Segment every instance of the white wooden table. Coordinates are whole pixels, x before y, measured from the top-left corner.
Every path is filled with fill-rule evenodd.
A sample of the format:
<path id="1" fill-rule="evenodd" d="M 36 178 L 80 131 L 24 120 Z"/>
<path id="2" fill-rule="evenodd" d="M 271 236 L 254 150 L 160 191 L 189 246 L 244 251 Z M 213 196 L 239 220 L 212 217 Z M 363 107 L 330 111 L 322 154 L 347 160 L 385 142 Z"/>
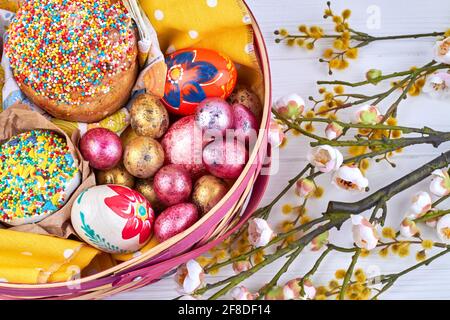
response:
<path id="1" fill-rule="evenodd" d="M 326 66 L 318 62 L 322 49 L 307 52 L 299 48 L 289 48 L 274 43 L 273 30 L 283 26 L 294 32 L 300 23 L 319 25 L 330 31 L 331 24 L 322 19 L 326 1 L 308 0 L 247 0 L 262 29 L 269 49 L 272 71 L 274 99 L 286 93 L 296 92 L 306 98 L 311 95 L 317 96 L 315 81 L 328 78 Z M 423 1 L 419 0 L 368 0 L 352 1 L 334 0 L 331 6 L 340 11 L 351 5 L 352 15 L 350 22 L 353 28 L 375 35 L 384 35 L 441 31 L 450 28 L 450 2 L 446 0 Z M 394 41 L 375 43 L 361 50 L 357 61 L 351 63 L 349 70 L 335 73 L 334 78 L 352 81 L 362 80 L 366 71 L 371 68 L 382 69 L 385 73 L 405 70 L 412 66 L 419 66 L 431 61 L 433 40 L 427 39 Z M 447 256 L 400 279 L 382 298 L 387 299 L 450 299 L 450 256 Z M 440 151 L 447 150 L 450 144 L 444 144 L 437 150 L 429 146 L 412 147 L 394 158 L 398 168 L 394 169 L 385 164 L 373 164 L 368 173 L 371 190 L 376 190 L 393 180 L 404 175 L 435 157 Z M 450 130 L 450 101 L 438 101 L 420 96 L 401 104 L 399 118 L 402 124 L 419 127 L 425 125 L 441 130 Z M 295 175 L 305 164 L 305 157 L 308 146 L 307 139 L 300 137 L 290 137 L 287 147 L 281 151 L 276 179 L 272 178 L 263 202 L 267 202 L 284 187 L 286 181 Z M 176 285 L 171 277 L 136 291 L 115 296 L 114 299 L 170 299 L 177 296 Z M 370 270 L 379 270 L 383 274 L 399 271 L 415 263 L 413 250 L 410 257 L 402 258 L 390 255 L 386 260 L 375 256 L 359 260 L 358 266 Z M 327 189 L 322 201 L 312 201 L 307 211 L 312 215 L 317 215 L 325 209 L 328 200 L 354 201 L 364 195 L 351 195 L 335 189 L 329 183 L 330 176 L 320 178 L 319 183 Z M 428 190 L 428 180 L 393 199 L 389 204 L 389 217 L 386 224 L 397 227 L 402 218 L 409 199 L 415 191 Z M 333 276 L 335 269 L 348 267 L 350 255 L 334 254 L 327 258 L 321 269 L 313 279 L 315 284 L 326 284 Z M 281 280 L 281 282 L 300 276 L 308 270 L 318 255 L 308 253 L 302 255 Z M 270 279 L 275 269 L 271 265 L 244 283 L 251 289 L 257 289 Z M 340 232 L 332 231 L 332 239 L 342 245 L 351 245 L 351 232 L 348 224 Z M 274 219 L 284 219 L 280 208 L 283 203 L 296 203 L 297 199 L 292 190 L 273 211 Z M 206 280 L 215 282 L 233 274 L 231 270 L 222 270 L 219 275 Z M 379 16 L 379 25 L 371 23 L 374 14 Z M 426 234 L 434 235 L 430 230 L 425 230 Z M 379 107 L 385 110 L 386 104 Z M 281 262 L 273 266 L 281 266 Z"/>

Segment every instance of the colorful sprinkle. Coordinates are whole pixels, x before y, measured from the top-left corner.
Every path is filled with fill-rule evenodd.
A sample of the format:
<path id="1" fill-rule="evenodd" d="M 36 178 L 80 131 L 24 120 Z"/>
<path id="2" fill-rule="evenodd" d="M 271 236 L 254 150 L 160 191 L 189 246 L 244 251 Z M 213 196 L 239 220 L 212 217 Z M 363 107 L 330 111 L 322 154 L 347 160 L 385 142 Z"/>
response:
<path id="1" fill-rule="evenodd" d="M 11 24 L 8 31 L 8 37 L 5 46 L 5 51 L 10 60 L 14 75 L 18 83 L 31 87 L 35 92 L 52 100 L 73 105 L 80 105 L 86 98 L 101 92 L 108 92 L 110 88 L 110 77 L 128 69 L 135 57 L 134 47 L 135 43 L 135 35 L 132 27 L 132 21 L 121 1 L 111 4 L 111 0 L 38 0 L 24 2 Z"/>
<path id="2" fill-rule="evenodd" d="M 33 217 L 52 213 L 62 206 L 66 201 L 66 184 L 72 180 L 78 172 L 77 168 L 64 138 L 52 131 L 44 130 L 34 130 L 17 135 L 0 146 L 0 220 L 7 223 L 13 219 Z"/>

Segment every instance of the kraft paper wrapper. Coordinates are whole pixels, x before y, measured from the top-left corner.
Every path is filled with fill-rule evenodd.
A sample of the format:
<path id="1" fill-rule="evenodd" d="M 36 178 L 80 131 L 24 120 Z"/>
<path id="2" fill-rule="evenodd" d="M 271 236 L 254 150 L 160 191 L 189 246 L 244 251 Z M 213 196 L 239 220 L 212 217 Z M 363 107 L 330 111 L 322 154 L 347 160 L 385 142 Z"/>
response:
<path id="1" fill-rule="evenodd" d="M 28 106 L 18 104 L 0 113 L 0 143 L 20 133 L 35 129 L 47 129 L 57 132 L 66 138 L 67 144 L 71 154 L 78 161 L 81 178 L 81 184 L 71 196 L 66 204 L 59 210 L 50 216 L 38 223 L 8 228 L 12 230 L 47 235 L 51 235 L 67 239 L 70 235 L 75 234 L 70 222 L 70 218 L 72 205 L 79 194 L 85 189 L 95 185 L 95 175 L 91 170 L 87 161 L 84 161 L 77 147 L 80 137 L 78 129 L 70 137 L 62 130 L 37 112 L 31 110 Z"/>

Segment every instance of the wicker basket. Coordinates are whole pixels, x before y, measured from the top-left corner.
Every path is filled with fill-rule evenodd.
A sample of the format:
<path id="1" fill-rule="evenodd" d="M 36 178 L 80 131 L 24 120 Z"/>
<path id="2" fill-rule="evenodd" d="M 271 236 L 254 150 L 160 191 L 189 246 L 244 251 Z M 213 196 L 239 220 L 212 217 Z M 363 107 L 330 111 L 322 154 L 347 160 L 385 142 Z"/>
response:
<path id="1" fill-rule="evenodd" d="M 206 252 L 220 243 L 234 232 L 246 222 L 259 204 L 268 182 L 268 175 L 259 175 L 266 159 L 268 150 L 267 132 L 270 122 L 271 92 L 270 71 L 267 52 L 262 34 L 252 14 L 252 26 L 254 31 L 255 47 L 260 60 L 264 79 L 264 108 L 261 127 L 266 129 L 264 134 L 260 134 L 244 171 L 227 194 L 212 210 L 186 231 L 158 245 L 140 256 L 97 274 L 72 282 L 32 285 L 27 285 L 0 283 L 0 299 L 99 299 L 119 293 L 136 289 L 157 281 L 181 264 Z"/>

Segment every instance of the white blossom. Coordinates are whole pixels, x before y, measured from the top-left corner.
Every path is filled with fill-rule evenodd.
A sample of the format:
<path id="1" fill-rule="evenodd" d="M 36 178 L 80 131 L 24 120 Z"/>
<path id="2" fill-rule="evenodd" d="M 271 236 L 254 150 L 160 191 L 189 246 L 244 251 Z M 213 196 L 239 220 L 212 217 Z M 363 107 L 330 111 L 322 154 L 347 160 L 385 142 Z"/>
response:
<path id="1" fill-rule="evenodd" d="M 176 281 L 183 289 L 184 293 L 191 294 L 202 285 L 204 277 L 204 272 L 202 268 L 198 262 L 194 260 L 190 260 L 185 264 L 181 265 L 178 269 L 175 277 Z"/>
<path id="2" fill-rule="evenodd" d="M 275 234 L 269 225 L 266 220 L 259 218 L 254 218 L 250 220 L 248 228 L 248 238 L 250 243 L 255 247 L 261 247 L 267 245 L 275 235 Z"/>
<path id="3" fill-rule="evenodd" d="M 426 93 L 431 97 L 435 99 L 445 99 L 450 97 L 450 74 L 447 72 L 437 72 L 427 77 L 425 84 L 422 90 Z"/>
<path id="4" fill-rule="evenodd" d="M 363 191 L 367 188 L 369 183 L 368 179 L 364 177 L 360 169 L 356 167 L 352 166 L 343 166 L 338 169 L 333 178 L 332 183 L 340 189 L 356 191 Z"/>
<path id="5" fill-rule="evenodd" d="M 435 59 L 436 61 L 447 64 L 450 64 L 450 37 L 447 37 L 441 41 L 437 41 L 434 49 Z"/>
<path id="6" fill-rule="evenodd" d="M 441 217 L 437 223 L 436 227 L 438 235 L 442 241 L 446 243 L 450 243 L 450 214 L 444 215 L 446 216 Z"/>
<path id="7" fill-rule="evenodd" d="M 323 145 L 310 150 L 307 156 L 309 162 L 321 172 L 325 173 L 337 170 L 342 165 L 343 161 L 343 156 L 339 150 L 328 145 Z"/>
<path id="8" fill-rule="evenodd" d="M 305 108 L 305 102 L 303 98 L 296 94 L 289 94 L 280 98 L 275 104 L 275 110 L 283 116 L 287 118 L 294 119 L 300 116 L 303 112 Z"/>
<path id="9" fill-rule="evenodd" d="M 376 231 L 374 226 L 364 217 L 360 215 L 352 215 L 351 220 L 353 225 L 352 229 L 353 235 L 353 239 L 356 245 L 360 248 L 368 250 L 372 250 L 377 246 L 379 238 Z"/>

